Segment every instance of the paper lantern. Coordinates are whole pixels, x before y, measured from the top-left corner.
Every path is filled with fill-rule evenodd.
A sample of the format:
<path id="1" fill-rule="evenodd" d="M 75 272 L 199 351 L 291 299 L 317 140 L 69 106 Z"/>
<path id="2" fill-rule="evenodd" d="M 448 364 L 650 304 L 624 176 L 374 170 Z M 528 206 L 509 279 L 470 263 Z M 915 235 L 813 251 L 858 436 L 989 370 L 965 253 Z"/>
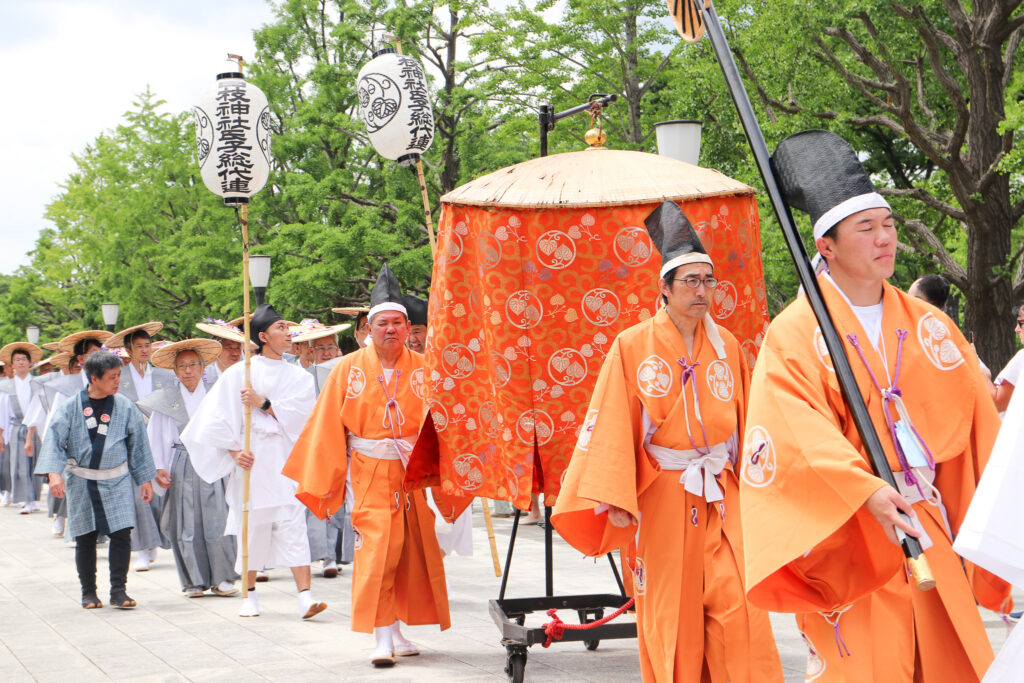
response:
<path id="1" fill-rule="evenodd" d="M 267 98 L 259 88 L 246 82 L 242 73 L 236 71 L 217 74 L 215 86 L 204 95 L 194 109 L 196 128 L 197 156 L 203 181 L 207 188 L 224 199 L 226 205 L 235 206 L 247 203 L 249 197 L 263 188 L 269 176 L 270 164 L 270 116 Z"/>
<path id="2" fill-rule="evenodd" d="M 617 333 L 656 314 L 660 258 L 644 226 L 644 218 L 663 200 L 678 201 L 713 259 L 720 285 L 713 291 L 710 314 L 737 337 L 749 363 L 753 364 L 768 321 L 755 190 L 716 171 L 641 152 L 598 149 L 554 155 L 522 163 L 479 178 L 444 195 L 432 278 L 426 358 L 430 378 L 423 393 L 433 419 L 426 422 L 407 470 L 407 484 L 439 486 L 443 494 L 510 500 L 525 511 L 532 491 L 541 491 L 552 505 L 583 424 L 602 361 Z"/>
<path id="3" fill-rule="evenodd" d="M 357 82 L 360 111 L 370 140 L 377 152 L 387 159 L 394 160 L 403 165 L 410 165 L 431 146 L 434 135 L 434 121 L 426 80 L 422 67 L 415 59 L 397 54 L 393 49 L 386 49 L 378 52 L 359 72 Z"/>

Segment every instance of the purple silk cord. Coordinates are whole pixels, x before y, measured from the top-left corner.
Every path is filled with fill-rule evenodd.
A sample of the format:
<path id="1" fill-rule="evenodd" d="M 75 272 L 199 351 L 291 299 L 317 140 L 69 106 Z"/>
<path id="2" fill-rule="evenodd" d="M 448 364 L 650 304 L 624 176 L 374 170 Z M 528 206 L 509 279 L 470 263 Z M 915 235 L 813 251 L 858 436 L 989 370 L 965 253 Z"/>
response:
<path id="1" fill-rule="evenodd" d="M 902 391 L 898 385 L 901 366 L 903 344 L 908 332 L 902 329 L 897 329 L 897 335 L 898 341 L 896 367 L 891 388 L 887 389 L 882 388 L 865 357 L 860 345 L 856 334 L 848 334 L 847 338 L 857 352 L 871 379 L 883 398 L 883 410 L 889 432 L 893 442 L 898 459 L 903 470 L 905 484 L 916 487 L 923 498 L 928 499 L 921 487 L 910 466 L 897 436 L 889 405 L 895 401 L 897 397 L 902 397 Z M 935 461 L 930 449 L 912 423 L 908 425 L 925 451 L 928 465 L 931 470 L 935 470 Z"/>
<path id="2" fill-rule="evenodd" d="M 710 454 L 711 450 L 710 445 L 703 422 L 700 416 L 699 403 L 699 398 L 696 386 L 696 379 L 690 384 L 695 402 L 695 416 L 700 426 L 705 444 L 704 450 L 697 446 L 693 439 L 688 426 L 687 431 L 688 438 L 694 450 L 698 452 L 701 456 L 706 456 Z M 681 385 L 685 407 L 686 394 L 685 389 L 688 380 L 695 378 L 695 369 L 700 363 L 697 361 L 691 363 L 684 355 L 676 361 L 682 368 Z M 687 419 L 689 418 L 687 409 Z"/>

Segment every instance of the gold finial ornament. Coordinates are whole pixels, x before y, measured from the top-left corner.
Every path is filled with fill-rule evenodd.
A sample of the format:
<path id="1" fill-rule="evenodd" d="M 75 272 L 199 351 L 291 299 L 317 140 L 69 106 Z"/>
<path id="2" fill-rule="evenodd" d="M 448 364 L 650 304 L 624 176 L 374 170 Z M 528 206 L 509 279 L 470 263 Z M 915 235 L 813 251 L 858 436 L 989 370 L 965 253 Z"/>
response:
<path id="1" fill-rule="evenodd" d="M 590 128 L 585 134 L 585 142 L 592 147 L 596 148 L 602 146 L 608 137 L 601 128 Z"/>

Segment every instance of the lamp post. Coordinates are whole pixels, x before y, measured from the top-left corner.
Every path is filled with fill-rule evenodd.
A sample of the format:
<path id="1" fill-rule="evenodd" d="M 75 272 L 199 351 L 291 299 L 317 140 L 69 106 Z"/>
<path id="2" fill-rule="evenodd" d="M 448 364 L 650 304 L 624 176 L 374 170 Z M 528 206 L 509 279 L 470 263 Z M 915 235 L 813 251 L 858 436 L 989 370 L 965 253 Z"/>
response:
<path id="1" fill-rule="evenodd" d="M 114 332 L 117 323 L 119 312 L 119 304 L 112 302 L 108 302 L 101 305 L 102 315 L 107 331 Z"/>
<path id="2" fill-rule="evenodd" d="M 266 255 L 250 255 L 249 260 L 249 275 L 255 295 L 256 305 L 259 306 L 265 302 L 265 294 L 269 282 L 271 262 L 271 257 Z"/>
<path id="3" fill-rule="evenodd" d="M 692 120 L 673 120 L 656 123 L 655 129 L 659 154 L 693 165 L 698 165 L 700 152 L 702 125 L 700 121 Z"/>

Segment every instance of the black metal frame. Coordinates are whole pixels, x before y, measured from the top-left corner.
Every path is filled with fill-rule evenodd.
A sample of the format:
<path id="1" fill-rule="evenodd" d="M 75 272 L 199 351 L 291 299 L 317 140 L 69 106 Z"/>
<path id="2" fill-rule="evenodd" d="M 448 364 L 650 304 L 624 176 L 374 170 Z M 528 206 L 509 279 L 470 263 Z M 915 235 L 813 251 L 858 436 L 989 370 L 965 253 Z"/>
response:
<path id="1" fill-rule="evenodd" d="M 613 554 L 606 554 L 619 588 L 620 594 L 553 595 L 553 537 L 550 507 L 545 506 L 545 597 L 505 598 L 512 559 L 522 512 L 516 509 L 498 597 L 489 602 L 489 612 L 502 635 L 501 643 L 506 647 L 506 673 L 510 681 L 517 683 L 523 681 L 528 648 L 533 645 L 546 642 L 547 636 L 543 628 L 525 626 L 526 615 L 535 612 L 545 612 L 550 609 L 571 609 L 577 612 L 581 624 L 592 622 L 603 618 L 605 609 L 619 609 L 629 600 Z M 583 642 L 587 650 L 596 650 L 601 640 L 631 638 L 637 637 L 637 624 L 631 620 L 619 623 L 608 623 L 586 630 L 565 630 L 561 642 Z"/>

